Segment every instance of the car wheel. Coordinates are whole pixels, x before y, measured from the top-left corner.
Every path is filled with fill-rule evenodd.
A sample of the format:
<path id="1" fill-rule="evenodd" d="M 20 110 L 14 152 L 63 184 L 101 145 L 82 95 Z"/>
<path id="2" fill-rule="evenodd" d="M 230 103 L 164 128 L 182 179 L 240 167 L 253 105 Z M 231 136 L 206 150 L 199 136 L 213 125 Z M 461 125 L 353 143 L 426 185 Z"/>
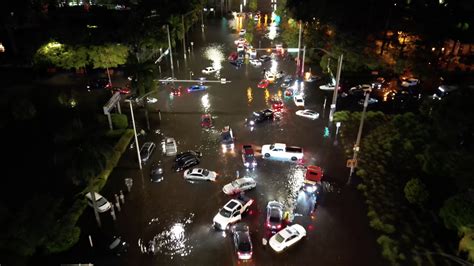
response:
<path id="1" fill-rule="evenodd" d="M 271 157 L 270 156 L 270 154 L 269 153 L 265 153 L 264 157 L 265 156 L 267 158 Z"/>
<path id="2" fill-rule="evenodd" d="M 292 157 L 291 159 L 292 161 L 296 161 L 298 159 L 296 157 Z"/>

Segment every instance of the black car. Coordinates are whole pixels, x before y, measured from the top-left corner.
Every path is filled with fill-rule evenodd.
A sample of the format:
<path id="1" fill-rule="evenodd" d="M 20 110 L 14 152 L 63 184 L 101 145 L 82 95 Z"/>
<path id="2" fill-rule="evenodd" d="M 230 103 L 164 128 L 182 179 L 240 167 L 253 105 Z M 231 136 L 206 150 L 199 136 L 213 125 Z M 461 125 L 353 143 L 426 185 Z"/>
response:
<path id="1" fill-rule="evenodd" d="M 238 258 L 244 260 L 248 260 L 252 258 L 252 244 L 249 231 L 249 227 L 247 225 L 243 224 L 238 224 L 234 226 L 233 226 L 232 230 L 233 234 L 233 240 L 234 244 L 237 254 Z"/>
<path id="2" fill-rule="evenodd" d="M 200 163 L 200 161 L 199 157 L 193 155 L 190 155 L 182 157 L 180 159 L 176 161 L 174 167 L 173 167 L 176 172 L 179 172 L 189 168 L 196 165 Z"/>
<path id="3" fill-rule="evenodd" d="M 89 92 L 93 90 L 102 89 L 111 88 L 111 84 L 112 85 L 107 78 L 98 78 L 100 79 L 90 80 L 86 86 L 86 88 Z"/>
<path id="4" fill-rule="evenodd" d="M 202 153 L 200 151 L 196 151 L 191 150 L 183 152 L 182 152 L 176 155 L 175 162 L 179 161 L 181 158 L 186 157 L 191 155 L 196 157 L 200 158 L 202 157 Z"/>
<path id="5" fill-rule="evenodd" d="M 246 124 L 252 126 L 256 125 L 255 124 L 263 122 L 269 120 L 273 120 L 274 116 L 274 112 L 272 110 L 268 109 L 257 112 L 253 112 L 251 116 L 250 117 L 246 119 Z"/>
<path id="6" fill-rule="evenodd" d="M 151 181 L 154 182 L 160 182 L 163 180 L 164 176 L 164 170 L 161 164 L 161 161 L 159 161 L 159 162 L 153 165 L 152 168 L 150 175 Z"/>
<path id="7" fill-rule="evenodd" d="M 272 231 L 278 231 L 282 228 L 283 218 L 284 206 L 280 202 L 274 201 L 269 201 L 267 205 L 266 227 Z"/>

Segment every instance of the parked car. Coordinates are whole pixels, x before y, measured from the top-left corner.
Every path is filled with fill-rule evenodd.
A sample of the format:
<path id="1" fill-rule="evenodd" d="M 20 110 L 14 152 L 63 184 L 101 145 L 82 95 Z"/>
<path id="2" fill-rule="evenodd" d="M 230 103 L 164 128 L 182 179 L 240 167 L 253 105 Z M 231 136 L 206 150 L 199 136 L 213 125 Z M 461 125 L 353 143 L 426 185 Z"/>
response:
<path id="1" fill-rule="evenodd" d="M 108 246 L 109 253 L 110 252 L 118 256 L 120 256 L 125 253 L 127 253 L 129 246 L 130 245 L 119 236 L 114 236 Z"/>
<path id="2" fill-rule="evenodd" d="M 108 211 L 111 207 L 111 205 L 109 201 L 104 197 L 98 193 L 96 192 L 94 192 L 96 205 L 97 207 L 97 211 L 101 213 Z M 94 203 L 91 192 L 88 192 L 85 196 L 87 200 L 88 205 L 92 207 L 94 206 L 93 201 Z"/>
<path id="3" fill-rule="evenodd" d="M 189 180 L 194 180 L 192 181 L 200 180 L 215 181 L 217 176 L 216 172 L 201 168 L 192 168 L 194 169 L 189 169 L 185 171 L 183 175 L 184 179 Z"/>
<path id="4" fill-rule="evenodd" d="M 280 252 L 293 245 L 306 236 L 306 231 L 303 226 L 298 224 L 294 224 L 286 227 L 270 238 L 269 243 L 270 247 L 276 252 Z"/>
<path id="5" fill-rule="evenodd" d="M 300 110 L 296 111 L 296 115 L 308 118 L 314 120 L 319 118 L 319 113 L 318 113 L 315 111 L 307 109 L 303 110 Z"/>
<path id="6" fill-rule="evenodd" d="M 204 114 L 202 115 L 201 116 L 201 122 L 200 124 L 202 128 L 212 128 L 213 126 L 212 116 L 209 114 Z"/>
<path id="7" fill-rule="evenodd" d="M 244 224 L 238 224 L 232 227 L 233 239 L 234 244 L 237 254 L 238 259 L 244 260 L 248 260 L 252 258 L 253 249 L 252 244 L 252 243 L 248 226 Z"/>
<path id="8" fill-rule="evenodd" d="M 246 124 L 250 126 L 254 126 L 255 124 L 270 120 L 273 120 L 274 116 L 274 115 L 273 111 L 269 109 L 266 109 L 264 110 L 256 112 L 253 112 L 251 116 L 245 120 L 245 124 Z"/>
<path id="9" fill-rule="evenodd" d="M 112 87 L 111 91 L 114 92 L 112 93 L 119 92 L 121 94 L 129 94 L 131 93 L 131 89 L 128 87 Z"/>
<path id="10" fill-rule="evenodd" d="M 211 67 L 207 67 L 202 70 L 202 73 L 205 74 L 210 74 L 218 71 L 216 70 L 218 69 L 213 68 L 215 67 L 209 66 Z"/>
<path id="11" fill-rule="evenodd" d="M 280 230 L 282 226 L 283 222 L 284 206 L 279 202 L 275 201 L 271 201 L 267 203 L 266 212 L 267 210 L 266 219 L 266 227 L 271 230 Z"/>
<path id="12" fill-rule="evenodd" d="M 163 153 L 167 156 L 173 156 L 177 154 L 177 146 L 176 142 L 174 138 L 167 137 L 163 139 L 161 143 Z"/>
<path id="13" fill-rule="evenodd" d="M 152 142 L 145 142 L 143 146 L 141 147 L 140 151 L 140 155 L 142 162 L 142 163 L 146 163 L 150 158 L 156 146 L 156 144 Z"/>
<path id="14" fill-rule="evenodd" d="M 150 178 L 152 182 L 161 182 L 164 178 L 164 170 L 162 166 L 161 161 L 159 161 L 153 165 L 152 166 L 151 172 L 150 174 Z"/>
<path id="15" fill-rule="evenodd" d="M 259 60 L 255 59 L 251 59 L 250 62 L 253 66 L 261 66 L 262 64 L 263 63 Z"/>
<path id="16" fill-rule="evenodd" d="M 100 78 L 89 81 L 86 85 L 86 88 L 89 92 L 93 90 L 102 89 L 109 89 L 113 86 L 112 85 L 107 78 Z"/>
<path id="17" fill-rule="evenodd" d="M 175 96 L 181 96 L 181 92 L 182 86 L 177 87 L 179 88 L 172 88 L 171 91 L 170 95 Z"/>
<path id="18" fill-rule="evenodd" d="M 201 162 L 200 161 L 199 157 L 195 156 L 196 155 L 188 154 L 190 155 L 182 156 L 177 160 L 175 162 L 174 169 L 177 173 L 178 172 L 182 171 L 199 164 Z"/>
<path id="19" fill-rule="evenodd" d="M 199 91 L 203 91 L 207 89 L 207 86 L 203 85 L 193 85 L 187 88 L 188 93 L 193 92 Z"/>
<path id="20" fill-rule="evenodd" d="M 304 99 L 302 95 L 300 94 L 296 95 L 294 95 L 293 98 L 295 105 L 299 107 L 304 107 Z"/>
<path id="21" fill-rule="evenodd" d="M 226 184 L 223 188 L 223 192 L 228 195 L 236 194 L 239 193 L 252 189 L 256 187 L 256 181 L 252 178 L 248 177 L 244 177 L 235 180 L 230 183 Z"/>
<path id="22" fill-rule="evenodd" d="M 269 80 L 264 79 L 260 81 L 257 86 L 259 88 L 266 88 L 268 87 L 270 82 L 269 81 Z"/>
<path id="23" fill-rule="evenodd" d="M 255 157 L 254 151 L 252 147 L 252 145 L 243 145 L 242 152 L 242 159 L 243 163 L 246 168 L 255 168 L 257 165 L 257 161 Z"/>
<path id="24" fill-rule="evenodd" d="M 271 57 L 270 56 L 265 54 L 266 55 L 262 55 L 261 54 L 260 59 L 262 62 L 266 62 L 271 60 Z"/>
<path id="25" fill-rule="evenodd" d="M 199 158 L 203 157 L 202 156 L 202 153 L 200 151 L 196 151 L 190 150 L 188 151 L 187 151 L 177 154 L 175 158 L 175 162 L 179 161 L 180 160 L 185 157 L 192 156 Z"/>

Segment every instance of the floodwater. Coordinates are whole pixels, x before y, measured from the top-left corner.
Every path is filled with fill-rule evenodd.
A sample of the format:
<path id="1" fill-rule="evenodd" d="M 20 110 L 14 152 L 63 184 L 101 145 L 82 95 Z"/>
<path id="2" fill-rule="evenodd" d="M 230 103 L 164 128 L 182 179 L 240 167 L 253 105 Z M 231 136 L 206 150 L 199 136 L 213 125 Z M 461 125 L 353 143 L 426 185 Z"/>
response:
<path id="1" fill-rule="evenodd" d="M 235 50 L 234 40 L 238 38 L 238 29 L 231 29 L 232 19 L 208 18 L 204 33 L 198 26 L 186 38 L 194 43 L 185 61 L 182 54 L 182 47 L 177 47 L 175 69 L 176 78 L 183 79 L 206 77 L 209 81 L 225 77 L 229 84 L 207 83 L 208 88 L 204 91 L 188 93 L 183 88 L 181 96 L 171 96 L 169 87 L 161 87 L 157 96 L 158 102 L 150 105 L 151 130 L 139 141 L 154 141 L 158 145 L 151 159 L 140 172 L 136 160 L 136 149 L 130 149 L 125 153 L 102 193 L 111 201 L 119 190 L 127 191 L 123 178 L 134 178 L 130 194 L 125 192 L 125 202 L 114 223 L 109 213 L 101 214 L 103 228 L 97 229 L 92 211 L 88 208 L 82 220 L 82 240 L 69 255 L 59 258 L 65 262 L 91 262 L 103 265 L 314 265 L 383 265 L 373 233 L 369 228 L 363 201 L 354 186 L 344 186 L 349 170 L 345 166 L 345 159 L 330 138 L 323 138 L 324 127 L 328 125 L 327 117 L 332 92 L 324 92 L 318 89 L 319 83 L 303 83 L 305 108 L 320 112 L 320 119 L 312 120 L 294 115 L 302 107 L 296 107 L 292 99 L 285 96 L 277 81 L 266 89 L 256 88 L 263 75 L 262 70 L 272 68 L 290 75 L 295 73 L 294 60 L 281 58 L 264 63 L 260 68 L 245 63 L 238 69 L 227 62 L 227 56 Z M 216 231 L 212 226 L 212 218 L 230 198 L 222 192 L 222 187 L 237 177 L 254 177 L 258 186 L 245 194 L 255 200 L 248 213 L 241 221 L 249 225 L 254 248 L 252 260 L 244 262 L 238 261 L 230 232 Z M 261 145 L 275 142 L 304 147 L 304 165 L 320 165 L 325 171 L 325 186 L 315 210 L 311 196 L 301 195 L 300 190 L 304 177 L 304 169 L 296 163 L 266 159 L 260 156 Z M 262 238 L 268 238 L 270 234 L 264 227 L 267 202 L 276 200 L 282 203 L 294 223 L 302 224 L 307 229 L 307 237 L 281 254 L 262 244 Z M 218 172 L 219 176 L 215 182 L 186 182 L 181 174 L 171 170 L 175 158 L 162 155 L 158 144 L 164 136 L 176 138 L 179 151 L 198 150 L 203 153 L 201 163 L 197 166 Z M 97 237 L 98 230 L 121 236 L 130 244 L 128 252 L 119 257 L 94 251 L 100 247 L 89 248 L 87 236 Z M 280 119 L 259 124 L 252 129 L 245 126 L 243 121 L 253 112 L 271 107 L 270 100 L 276 94 L 283 98 L 285 109 Z M 253 170 L 246 170 L 241 159 L 240 149 L 244 143 L 253 145 L 258 157 L 258 166 Z M 223 153 L 219 143 L 220 130 L 230 125 L 236 138 L 235 150 Z M 162 160 L 165 171 L 164 181 L 157 183 L 150 182 L 149 174 L 151 162 Z M 200 116 L 206 113 L 213 115 L 214 128 L 207 130 L 200 128 Z M 138 128 L 145 128 L 144 112 L 140 109 L 134 109 Z M 261 47 L 270 47 L 270 41 L 262 38 L 264 31 L 260 31 L 255 38 L 254 44 L 261 40 Z M 220 71 L 209 75 L 202 74 L 201 69 L 211 65 Z M 168 61 L 162 60 L 162 70 L 169 69 Z M 176 83 L 186 88 L 194 83 Z M 258 56 L 267 52 L 258 50 Z"/>

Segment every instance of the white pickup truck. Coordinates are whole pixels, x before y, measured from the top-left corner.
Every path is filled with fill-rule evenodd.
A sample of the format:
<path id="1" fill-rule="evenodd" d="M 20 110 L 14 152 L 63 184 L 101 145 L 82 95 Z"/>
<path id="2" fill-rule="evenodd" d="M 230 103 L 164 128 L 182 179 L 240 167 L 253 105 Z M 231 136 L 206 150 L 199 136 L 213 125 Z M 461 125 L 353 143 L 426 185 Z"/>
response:
<path id="1" fill-rule="evenodd" d="M 271 144 L 263 145 L 262 148 L 261 153 L 263 154 L 264 158 L 271 158 L 284 159 L 294 161 L 301 160 L 303 157 L 303 150 L 301 147 L 291 146 L 287 146 L 286 144 L 280 143 L 273 143 L 275 144 Z"/>
<path id="2" fill-rule="evenodd" d="M 253 200 L 241 194 L 237 199 L 232 199 L 225 204 L 223 208 L 220 209 L 213 219 L 213 225 L 215 229 L 222 230 L 226 230 L 230 224 L 240 221 L 242 218 L 242 214 L 246 212 L 249 208 L 253 202 Z"/>

